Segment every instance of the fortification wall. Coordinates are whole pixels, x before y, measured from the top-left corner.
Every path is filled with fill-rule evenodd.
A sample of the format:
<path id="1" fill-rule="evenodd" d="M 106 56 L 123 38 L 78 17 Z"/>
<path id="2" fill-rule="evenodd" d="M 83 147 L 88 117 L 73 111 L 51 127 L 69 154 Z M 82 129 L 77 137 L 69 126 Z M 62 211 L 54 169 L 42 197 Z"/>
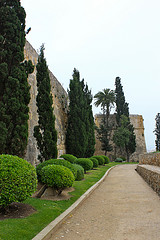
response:
<path id="1" fill-rule="evenodd" d="M 142 115 L 130 115 L 130 120 L 134 127 L 134 129 L 136 137 L 136 149 L 135 153 L 130 156 L 130 161 L 139 161 L 139 155 L 145 153 L 146 153 L 146 146 L 144 132 L 144 128 L 143 119 Z M 113 130 L 110 137 L 110 143 L 112 144 L 113 150 L 110 152 L 108 152 L 108 155 L 112 161 L 113 160 L 117 157 L 120 156 L 125 156 L 125 152 L 121 152 L 114 144 L 112 140 L 113 135 L 115 127 L 116 127 L 116 118 L 115 114 L 111 115 L 110 116 L 109 121 L 112 126 Z M 96 135 L 96 143 L 95 150 L 96 148 L 95 155 L 100 155 L 104 154 L 104 151 L 101 150 L 101 144 L 97 137 Z M 95 125 L 99 127 L 103 115 L 99 114 L 97 115 L 95 115 Z"/>
<path id="2" fill-rule="evenodd" d="M 34 130 L 34 126 L 38 124 L 38 118 L 36 102 L 37 90 L 36 69 L 36 65 L 38 61 L 38 54 L 28 41 L 26 41 L 25 50 L 24 48 L 25 59 L 28 60 L 30 59 L 35 66 L 34 71 L 33 73 L 29 75 L 28 80 L 29 85 L 31 86 L 30 91 L 31 98 L 29 106 L 29 121 L 28 123 L 29 127 L 29 131 L 28 144 L 25 156 L 25 159 L 31 163 L 32 165 L 36 165 L 37 164 L 38 152 L 36 140 L 33 135 Z M 68 99 L 67 94 L 62 86 L 51 72 L 49 71 L 51 83 L 51 92 L 53 97 L 53 101 L 54 113 L 56 119 L 55 122 L 55 127 L 57 131 L 58 139 L 57 141 L 58 155 L 59 156 L 64 153 L 65 153 L 65 141 L 66 131 L 67 115 Z"/>
<path id="3" fill-rule="evenodd" d="M 160 167 L 160 152 L 154 152 L 156 153 L 151 153 L 141 154 L 139 157 L 139 164 L 151 165 L 158 166 Z"/>

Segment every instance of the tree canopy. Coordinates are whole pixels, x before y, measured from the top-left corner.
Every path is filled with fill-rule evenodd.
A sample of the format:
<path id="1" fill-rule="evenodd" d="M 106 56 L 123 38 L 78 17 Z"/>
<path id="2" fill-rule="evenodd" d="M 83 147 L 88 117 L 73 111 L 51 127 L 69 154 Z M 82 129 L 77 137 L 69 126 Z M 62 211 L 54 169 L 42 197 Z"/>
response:
<path id="1" fill-rule="evenodd" d="M 29 110 L 28 106 L 30 99 L 30 94 L 29 90 L 30 88 L 27 81 L 28 74 L 33 73 L 33 66 L 31 61 L 24 61 L 25 30 L 25 19 L 26 15 L 25 11 L 21 5 L 19 0 L 5 1 L 7 0 L 1 0 L 0 7 L 0 80 L 0 130 L 1 134 L 0 139 L 0 153 L 15 154 L 13 155 L 23 156 L 27 145 L 28 135 L 28 128 Z"/>
<path id="2" fill-rule="evenodd" d="M 94 133 L 94 122 L 92 110 L 92 104 L 91 106 L 92 98 L 91 91 L 88 90 L 88 86 L 84 84 L 84 80 L 80 80 L 80 74 L 78 70 L 74 68 L 72 77 L 73 77 L 70 81 L 69 89 L 68 91 L 69 101 L 68 124 L 67 128 L 66 141 L 66 150 L 68 154 L 72 154 L 76 156 L 77 157 L 88 157 L 93 155 L 94 151 L 95 140 Z"/>
<path id="3" fill-rule="evenodd" d="M 156 136 L 155 145 L 156 143 L 156 151 L 160 151 L 160 113 L 157 113 L 155 120 L 156 120 L 156 127 L 154 131 Z"/>
<path id="4" fill-rule="evenodd" d="M 115 94 L 114 91 L 107 88 L 105 89 L 102 90 L 104 91 L 99 91 L 94 97 L 96 100 L 94 105 L 98 107 L 100 105 L 103 112 L 103 116 L 99 128 L 97 127 L 96 126 L 97 136 L 101 143 L 101 149 L 104 151 L 106 156 L 107 152 L 112 150 L 112 146 L 110 142 L 110 139 L 112 128 L 111 124 L 109 124 L 109 118 L 112 107 L 114 107 L 115 98 Z"/>
<path id="5" fill-rule="evenodd" d="M 38 109 L 37 111 L 39 116 L 38 125 L 34 127 L 34 137 L 36 138 L 38 147 L 40 153 L 38 157 L 41 162 L 48 160 L 52 158 L 57 158 L 57 133 L 55 129 L 55 117 L 53 113 L 53 108 L 52 106 L 53 102 L 51 93 L 51 89 L 49 73 L 48 68 L 46 61 L 44 57 L 44 46 L 42 45 L 40 49 L 40 54 L 38 59 L 38 63 L 36 67 L 37 69 L 37 86 L 38 92 L 36 100 L 37 100 L 37 105 Z"/>

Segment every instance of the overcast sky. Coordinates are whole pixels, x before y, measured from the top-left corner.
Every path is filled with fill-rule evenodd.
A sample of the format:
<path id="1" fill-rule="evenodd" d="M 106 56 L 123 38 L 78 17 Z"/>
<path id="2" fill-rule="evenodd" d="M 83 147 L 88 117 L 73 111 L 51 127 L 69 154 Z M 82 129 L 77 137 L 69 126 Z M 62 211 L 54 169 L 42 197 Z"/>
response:
<path id="1" fill-rule="evenodd" d="M 80 71 L 81 77 L 85 79 L 93 95 L 105 88 L 115 89 L 115 77 L 120 76 L 126 100 L 129 104 L 130 114 L 139 114 L 143 116 L 147 149 L 152 151 L 155 147 L 155 136 L 153 132 L 155 128 L 155 116 L 160 110 L 160 26 L 160 0 L 44 0 L 21 0 L 22 5 L 25 9 L 27 15 L 26 20 L 26 29 L 31 27 L 31 32 L 27 35 L 27 39 L 36 50 L 40 48 L 41 44 L 45 43 L 45 55 L 49 68 L 67 91 L 69 85 L 69 81 L 72 77 L 73 68 L 77 68 Z M 93 106 L 93 110 L 94 114 L 99 113 L 101 110 Z"/>

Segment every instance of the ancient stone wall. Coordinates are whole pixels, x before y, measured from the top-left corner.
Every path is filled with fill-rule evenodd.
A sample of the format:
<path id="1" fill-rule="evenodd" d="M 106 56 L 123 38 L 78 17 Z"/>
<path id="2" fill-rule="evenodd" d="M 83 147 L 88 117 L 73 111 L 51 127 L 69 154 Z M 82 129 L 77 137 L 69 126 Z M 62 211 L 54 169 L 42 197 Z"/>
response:
<path id="1" fill-rule="evenodd" d="M 59 156 L 64 153 L 65 153 L 65 143 L 66 129 L 67 117 L 68 99 L 67 94 L 65 91 L 62 86 L 51 72 L 49 72 L 50 76 L 51 84 L 51 92 L 53 97 L 53 101 L 54 113 L 56 119 L 55 124 L 55 126 L 57 131 L 58 139 L 57 144 L 58 152 L 58 156 Z M 31 164 L 35 165 L 39 162 L 37 162 L 38 152 L 36 140 L 33 135 L 34 130 L 34 126 L 38 124 L 38 118 L 36 102 L 37 90 L 36 71 L 36 67 L 35 68 L 33 73 L 29 75 L 28 82 L 30 86 L 31 86 L 30 91 L 31 98 L 29 106 L 29 133 L 28 144 L 26 152 L 25 159 L 31 163 Z M 36 66 L 37 62 L 38 62 L 38 55 L 34 48 L 32 47 L 30 43 L 26 41 L 25 50 L 24 48 L 25 59 L 28 60 L 32 60 L 32 63 Z"/>
<path id="2" fill-rule="evenodd" d="M 130 115 L 130 120 L 134 127 L 134 129 L 136 137 L 136 152 L 130 156 L 130 161 L 139 161 L 139 155 L 143 153 L 146 153 L 146 146 L 144 132 L 144 128 L 143 119 L 142 115 Z M 111 142 L 113 149 L 111 152 L 108 152 L 108 156 L 109 156 L 111 160 L 115 160 L 116 157 L 124 156 L 125 158 L 125 152 L 121 152 L 114 144 L 112 140 L 109 142 Z M 110 139 L 112 139 L 113 135 L 116 125 L 116 118 L 115 114 L 111 115 L 110 116 L 109 121 L 112 126 L 113 130 L 111 134 Z M 101 144 L 97 137 L 96 135 L 96 143 L 95 150 L 96 148 L 95 155 L 100 155 L 104 154 L 104 151 L 101 150 Z M 99 127 L 103 115 L 99 114 L 97 115 L 95 115 L 95 125 Z"/>
<path id="3" fill-rule="evenodd" d="M 151 165 L 158 166 L 160 167 L 160 152 L 154 152 L 156 153 L 151 153 L 141 154 L 139 157 L 139 164 Z"/>

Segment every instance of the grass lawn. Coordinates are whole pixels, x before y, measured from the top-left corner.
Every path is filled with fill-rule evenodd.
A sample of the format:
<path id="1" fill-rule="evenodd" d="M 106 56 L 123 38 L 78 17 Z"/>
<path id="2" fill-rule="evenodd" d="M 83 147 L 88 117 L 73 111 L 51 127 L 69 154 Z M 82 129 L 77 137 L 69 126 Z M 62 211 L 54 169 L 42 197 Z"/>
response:
<path id="1" fill-rule="evenodd" d="M 30 240 L 37 234 L 52 221 L 69 207 L 84 193 L 102 177 L 109 168 L 115 165 L 117 165 L 120 163 L 110 163 L 106 165 L 96 169 L 98 170 L 94 170 L 88 171 L 93 174 L 85 174 L 85 181 L 75 181 L 73 185 L 76 191 L 71 192 L 72 197 L 68 200 L 61 201 L 57 201 L 45 200 L 30 198 L 24 202 L 31 205 L 37 210 L 37 212 L 28 217 L 19 219 L 8 219 L 0 221 L 0 240 Z"/>

